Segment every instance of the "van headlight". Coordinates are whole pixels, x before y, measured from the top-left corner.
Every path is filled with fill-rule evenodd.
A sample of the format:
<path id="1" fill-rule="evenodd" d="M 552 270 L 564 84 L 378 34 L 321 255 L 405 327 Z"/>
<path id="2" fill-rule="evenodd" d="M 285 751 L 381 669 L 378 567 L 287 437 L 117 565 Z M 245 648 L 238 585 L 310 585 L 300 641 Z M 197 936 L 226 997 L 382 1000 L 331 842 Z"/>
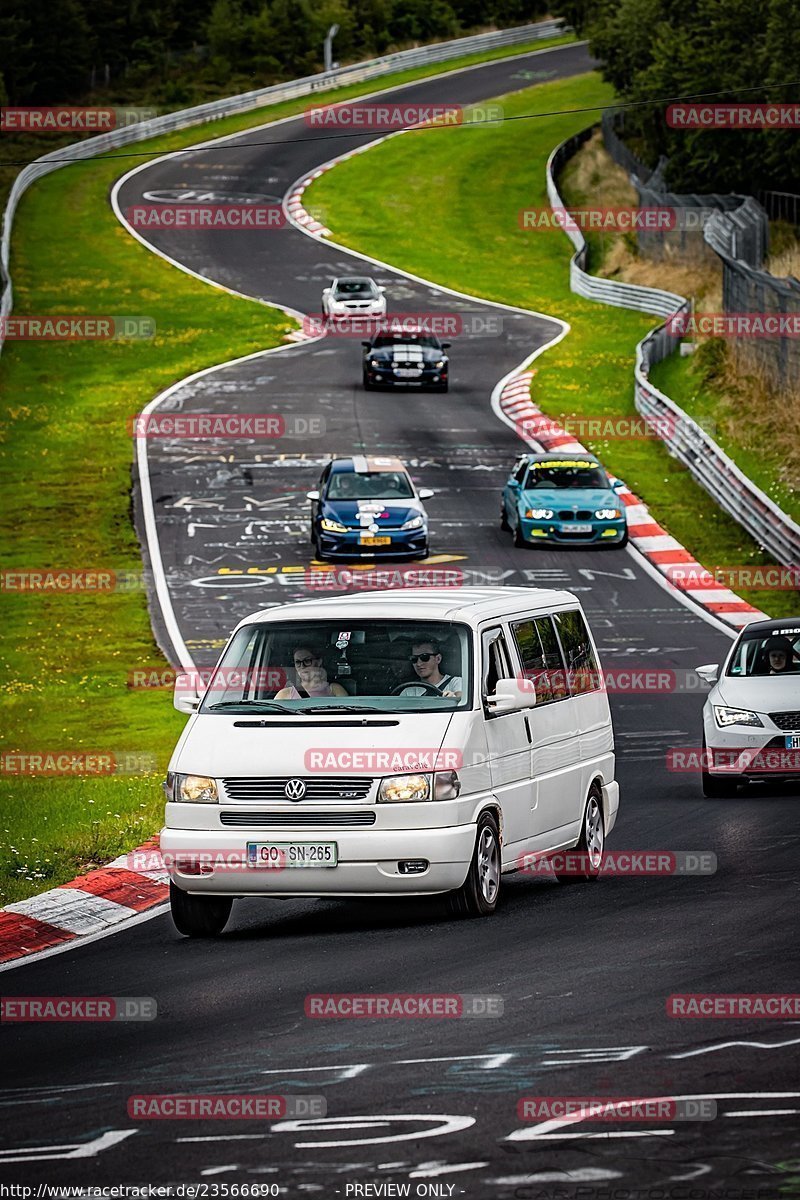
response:
<path id="1" fill-rule="evenodd" d="M 758 714 L 749 710 L 715 705 L 713 709 L 716 722 L 719 727 L 723 728 L 732 725 L 764 726 Z"/>
<path id="2" fill-rule="evenodd" d="M 434 800 L 441 801 L 456 799 L 460 795 L 461 783 L 458 774 L 454 769 L 448 771 L 436 772 L 434 776 Z"/>
<path id="3" fill-rule="evenodd" d="M 201 776 L 192 774 L 176 774 L 174 778 L 173 795 L 175 801 L 193 803 L 217 803 L 219 798 L 216 780 L 210 777 Z"/>
<path id="4" fill-rule="evenodd" d="M 381 782 L 378 791 L 378 802 L 413 802 L 426 801 L 430 799 L 430 777 L 422 774 L 387 776 Z"/>

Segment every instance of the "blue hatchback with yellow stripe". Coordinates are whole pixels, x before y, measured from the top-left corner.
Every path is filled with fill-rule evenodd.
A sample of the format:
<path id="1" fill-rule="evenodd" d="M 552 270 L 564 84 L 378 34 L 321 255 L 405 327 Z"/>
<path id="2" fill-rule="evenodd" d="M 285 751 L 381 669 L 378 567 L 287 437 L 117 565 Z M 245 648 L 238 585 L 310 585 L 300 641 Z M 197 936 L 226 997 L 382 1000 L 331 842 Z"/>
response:
<path id="1" fill-rule="evenodd" d="M 430 489 L 417 489 L 402 462 L 394 457 L 353 456 L 333 459 L 325 466 L 317 490 L 307 493 L 312 505 L 310 537 L 315 546 L 317 559 L 322 561 L 337 558 L 353 559 L 378 557 L 423 559 L 429 552 L 428 516 L 421 501 L 434 495 Z"/>

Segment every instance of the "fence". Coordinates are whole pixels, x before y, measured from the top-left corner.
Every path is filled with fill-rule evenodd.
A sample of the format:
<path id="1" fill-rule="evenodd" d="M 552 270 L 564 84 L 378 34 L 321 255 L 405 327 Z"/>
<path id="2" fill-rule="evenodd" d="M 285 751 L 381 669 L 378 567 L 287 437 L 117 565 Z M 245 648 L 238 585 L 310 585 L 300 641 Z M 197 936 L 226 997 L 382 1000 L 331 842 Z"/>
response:
<path id="1" fill-rule="evenodd" d="M 718 505 L 735 519 L 781 564 L 794 567 L 800 560 L 800 527 L 746 476 L 707 433 L 673 401 L 649 382 L 648 375 L 652 367 L 675 350 L 675 339 L 662 325 L 652 331 L 637 345 L 634 369 L 634 397 L 637 410 L 647 418 L 662 418 L 657 428 L 668 430 L 662 437 L 669 452 L 686 466 L 693 477 L 711 496 Z M 589 299 L 665 316 L 673 312 L 687 313 L 691 311 L 691 301 L 672 293 L 633 285 L 620 285 L 588 275 L 585 270 L 586 242 L 578 228 L 565 230 L 576 249 L 570 264 L 570 289 Z M 592 130 L 585 130 L 558 146 L 550 156 L 547 166 L 548 197 L 553 208 L 564 208 L 556 182 L 558 173 L 565 163 L 591 135 Z M 625 303 L 626 291 L 633 303 Z"/>
<path id="2" fill-rule="evenodd" d="M 76 159 L 88 159 L 98 154 L 158 135 L 276 103 L 368 80 L 421 65 L 438 63 L 491 49 L 523 44 L 559 35 L 569 29 L 560 18 L 398 52 L 365 62 L 279 84 L 170 113 L 81 141 L 42 156 L 22 169 L 15 179 L 5 208 L 0 246 L 0 281 L 3 287 L 0 302 L 0 351 L 4 340 L 3 320 L 12 310 L 13 294 L 9 268 L 11 236 L 15 212 L 22 195 L 36 180 Z"/>
<path id="3" fill-rule="evenodd" d="M 767 213 L 770 219 L 776 221 L 783 221 L 793 226 L 797 229 L 800 228 L 800 195 L 790 193 L 771 191 L 758 191 L 755 196 Z"/>

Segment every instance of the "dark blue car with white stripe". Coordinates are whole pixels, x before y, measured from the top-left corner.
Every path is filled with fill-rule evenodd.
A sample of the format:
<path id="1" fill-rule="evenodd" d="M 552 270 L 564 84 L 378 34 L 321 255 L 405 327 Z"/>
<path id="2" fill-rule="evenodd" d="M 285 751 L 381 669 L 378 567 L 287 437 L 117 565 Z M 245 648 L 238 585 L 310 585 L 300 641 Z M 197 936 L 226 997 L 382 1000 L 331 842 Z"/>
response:
<path id="1" fill-rule="evenodd" d="M 428 517 L 422 502 L 434 494 L 430 489 L 417 489 L 402 462 L 395 457 L 354 457 L 332 459 L 323 470 L 318 489 L 307 493 L 312 505 L 310 537 L 320 561 L 339 558 L 351 560 L 376 557 L 422 559 L 429 553 Z"/>

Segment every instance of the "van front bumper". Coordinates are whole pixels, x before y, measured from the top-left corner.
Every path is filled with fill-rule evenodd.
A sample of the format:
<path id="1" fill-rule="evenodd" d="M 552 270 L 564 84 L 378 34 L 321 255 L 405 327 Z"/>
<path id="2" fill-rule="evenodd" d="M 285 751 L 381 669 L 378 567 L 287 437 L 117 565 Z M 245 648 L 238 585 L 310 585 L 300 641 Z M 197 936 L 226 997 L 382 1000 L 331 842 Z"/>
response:
<path id="1" fill-rule="evenodd" d="M 385 830 L 312 829 L 194 830 L 166 827 L 161 830 L 160 843 L 172 883 L 190 893 L 238 896 L 267 895 L 278 897 L 301 896 L 431 895 L 459 888 L 466 878 L 475 844 L 476 825 L 470 824 L 444 828 Z M 246 866 L 247 843 L 336 842 L 338 866 L 330 868 L 272 869 Z M 428 862 L 427 868 L 420 873 L 401 874 L 398 863 L 411 860 Z M 199 863 L 205 874 L 182 868 L 181 859 Z"/>

